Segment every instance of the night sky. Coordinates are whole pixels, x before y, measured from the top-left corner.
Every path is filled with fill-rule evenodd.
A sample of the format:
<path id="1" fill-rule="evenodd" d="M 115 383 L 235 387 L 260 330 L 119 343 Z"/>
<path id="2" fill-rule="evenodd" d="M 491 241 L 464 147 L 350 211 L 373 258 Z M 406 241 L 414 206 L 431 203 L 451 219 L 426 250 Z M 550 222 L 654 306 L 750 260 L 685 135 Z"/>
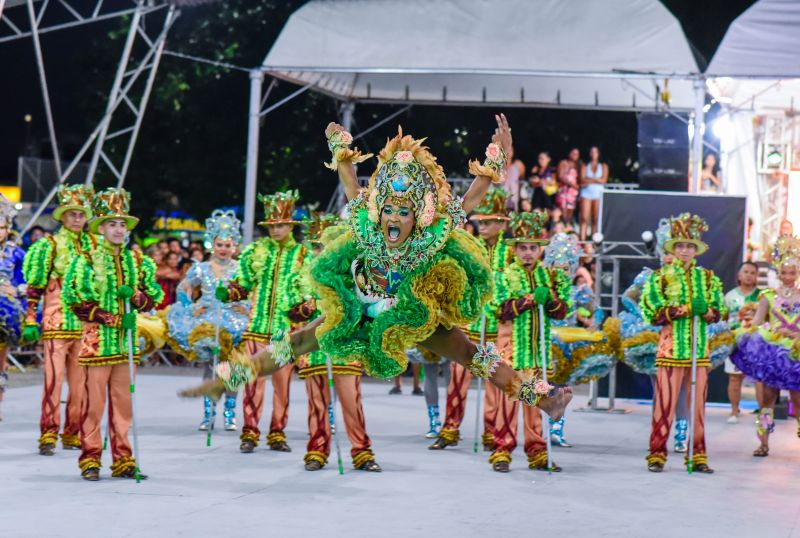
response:
<path id="1" fill-rule="evenodd" d="M 113 72 L 108 73 L 106 86 L 101 88 L 86 88 L 85 66 L 89 66 L 96 51 L 91 44 L 102 43 L 107 32 L 119 29 L 119 19 L 43 35 L 42 40 L 59 144 L 64 155 L 72 155 L 83 142 L 87 134 L 81 110 L 94 100 L 101 107 L 111 84 Z M 31 38 L 0 44 L 0 68 L 3 74 L 0 94 L 0 184 L 16 184 L 17 157 L 26 151 L 37 156 L 49 156 L 50 151 Z M 712 56 L 730 23 L 754 2 L 747 0 L 669 0 L 664 3 L 680 21 L 690 42 L 694 46 L 701 68 Z M 597 114 L 600 119 L 593 136 L 606 140 L 604 152 L 611 154 L 635 153 L 636 123 L 634 114 L 606 112 Z M 548 121 L 575 121 L 576 112 L 558 110 L 537 112 Z M 622 122 L 629 137 L 603 137 L 603 123 Z M 232 99 L 242 99 L 247 83 L 237 79 L 245 76 L 227 78 Z M 196 10 L 186 9 L 176 25 L 198 24 Z M 162 81 L 170 66 L 170 60 L 164 59 L 156 84 Z M 168 42 L 168 49 L 191 50 L 182 43 Z M 246 117 L 242 116 L 240 134 L 243 138 L 246 131 Z M 34 118 L 30 124 L 25 124 L 24 117 L 28 113 Z M 24 8 L 16 7 L 6 11 L 20 13 Z M 242 156 L 246 147 L 242 144 Z"/>

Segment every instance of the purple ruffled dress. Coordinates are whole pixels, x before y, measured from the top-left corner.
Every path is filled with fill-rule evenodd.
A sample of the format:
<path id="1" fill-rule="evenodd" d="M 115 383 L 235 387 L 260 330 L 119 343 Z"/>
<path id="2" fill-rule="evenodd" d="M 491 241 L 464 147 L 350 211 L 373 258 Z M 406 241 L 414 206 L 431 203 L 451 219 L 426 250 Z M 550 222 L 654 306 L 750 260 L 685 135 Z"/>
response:
<path id="1" fill-rule="evenodd" d="M 771 387 L 783 389 L 800 391 L 800 346 L 796 340 L 793 341 L 776 333 L 775 328 L 785 327 L 796 331 L 800 330 L 800 302 L 775 297 L 774 292 L 766 296 L 770 301 L 770 325 L 755 331 L 741 334 L 737 339 L 737 347 L 731 357 L 732 362 L 746 375 Z"/>

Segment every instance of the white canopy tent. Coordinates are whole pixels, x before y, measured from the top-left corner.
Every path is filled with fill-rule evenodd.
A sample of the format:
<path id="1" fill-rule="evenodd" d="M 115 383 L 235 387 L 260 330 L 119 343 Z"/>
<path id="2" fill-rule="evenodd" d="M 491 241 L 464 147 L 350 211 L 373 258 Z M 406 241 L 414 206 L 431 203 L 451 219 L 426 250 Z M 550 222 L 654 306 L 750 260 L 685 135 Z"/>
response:
<path id="1" fill-rule="evenodd" d="M 800 127 L 794 117 L 800 101 L 800 3 L 796 0 L 760 0 L 736 19 L 726 33 L 706 72 L 710 94 L 727 108 L 728 114 L 717 120 L 725 123 L 725 128 L 719 129 L 724 161 L 725 180 L 728 194 L 748 194 L 748 210 L 757 230 L 762 230 L 762 243 L 774 238 L 780 220 L 787 216 L 800 226 L 800 205 L 800 193 L 795 185 L 800 179 L 793 179 L 786 185 L 765 167 L 760 155 L 772 140 L 778 146 L 786 144 L 784 160 L 778 171 L 788 171 L 791 166 L 791 143 L 800 144 Z M 763 119 L 754 122 L 757 115 L 767 119 L 768 126 Z M 796 169 L 800 163 L 794 163 Z"/>
<path id="2" fill-rule="evenodd" d="M 244 234 L 253 234 L 258 137 L 263 75 L 268 74 L 332 96 L 352 105 L 345 111 L 351 114 L 353 102 L 483 106 L 510 106 L 635 111 L 654 110 L 691 111 L 703 106 L 704 88 L 698 83 L 699 69 L 678 21 L 658 0 L 536 0 L 339 0 L 312 0 L 292 15 L 259 69 L 251 73 L 250 121 Z"/>

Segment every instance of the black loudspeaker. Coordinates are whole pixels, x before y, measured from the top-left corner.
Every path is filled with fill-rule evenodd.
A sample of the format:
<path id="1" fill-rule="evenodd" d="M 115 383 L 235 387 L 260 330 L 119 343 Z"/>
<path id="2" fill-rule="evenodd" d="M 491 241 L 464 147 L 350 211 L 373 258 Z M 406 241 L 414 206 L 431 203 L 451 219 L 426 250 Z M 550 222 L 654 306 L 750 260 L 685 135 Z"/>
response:
<path id="1" fill-rule="evenodd" d="M 687 123 L 672 115 L 661 113 L 637 113 L 638 135 L 639 185 L 642 190 L 671 191 L 688 191 L 689 152 L 690 148 Z"/>

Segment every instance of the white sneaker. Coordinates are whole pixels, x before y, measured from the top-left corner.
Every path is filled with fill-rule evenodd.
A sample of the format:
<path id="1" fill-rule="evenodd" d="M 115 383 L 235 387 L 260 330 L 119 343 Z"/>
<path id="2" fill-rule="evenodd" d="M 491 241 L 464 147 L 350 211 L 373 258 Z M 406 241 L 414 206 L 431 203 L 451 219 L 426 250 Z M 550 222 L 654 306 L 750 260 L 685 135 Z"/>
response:
<path id="1" fill-rule="evenodd" d="M 739 421 L 737 416 L 736 415 L 732 415 L 728 417 L 726 421 L 729 424 L 738 424 Z"/>

